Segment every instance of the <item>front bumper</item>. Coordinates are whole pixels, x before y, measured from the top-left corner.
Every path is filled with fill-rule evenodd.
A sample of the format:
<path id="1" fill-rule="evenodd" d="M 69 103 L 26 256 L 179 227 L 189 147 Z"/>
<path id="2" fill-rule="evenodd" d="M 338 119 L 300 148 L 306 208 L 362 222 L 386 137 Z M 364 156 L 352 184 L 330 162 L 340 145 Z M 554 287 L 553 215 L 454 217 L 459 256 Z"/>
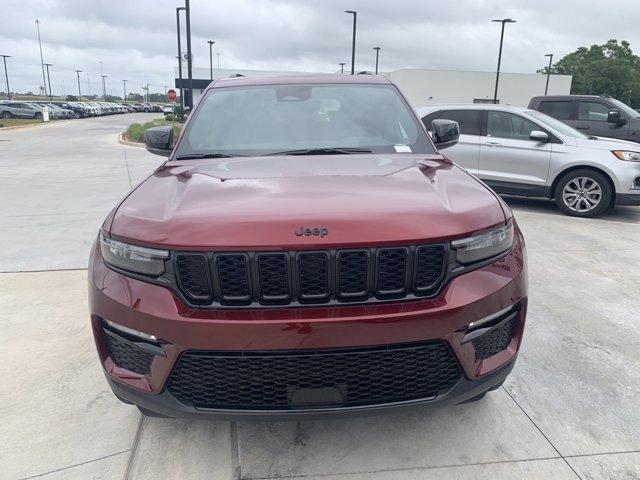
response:
<path id="1" fill-rule="evenodd" d="M 640 206 L 640 190 L 638 193 L 632 194 L 625 194 L 617 193 L 615 199 L 615 204 L 618 206 Z"/>
<path id="2" fill-rule="evenodd" d="M 455 278 L 433 299 L 380 304 L 237 310 L 187 308 L 169 289 L 122 275 L 106 267 L 97 248 L 92 249 L 89 273 L 89 291 L 93 330 L 101 362 L 110 385 L 117 397 L 171 417 L 212 416 L 268 418 L 337 413 L 352 414 L 364 411 L 385 411 L 395 408 L 429 404 L 459 403 L 499 385 L 513 368 L 524 330 L 527 302 L 524 246 L 519 234 L 514 249 L 499 261 Z M 433 397 L 355 406 L 306 406 L 285 410 L 221 408 L 196 408 L 180 401 L 166 389 L 181 354 L 192 351 L 231 352 L 297 351 L 365 347 L 432 341 L 445 341 L 460 367 L 461 377 L 450 389 Z M 154 336 L 163 354 L 153 356 L 148 373 L 137 373 L 118 366 L 110 356 L 104 329 L 104 319 L 127 328 Z M 518 310 L 514 331 L 506 348 L 486 358 L 478 358 L 473 342 L 463 341 L 470 324 L 514 305 Z"/>

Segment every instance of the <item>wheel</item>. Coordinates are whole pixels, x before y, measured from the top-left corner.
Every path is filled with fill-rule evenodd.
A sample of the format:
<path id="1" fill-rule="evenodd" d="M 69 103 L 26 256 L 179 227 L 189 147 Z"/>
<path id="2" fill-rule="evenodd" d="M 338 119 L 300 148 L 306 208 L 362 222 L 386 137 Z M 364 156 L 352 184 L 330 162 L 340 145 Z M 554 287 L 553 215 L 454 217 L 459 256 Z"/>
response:
<path id="1" fill-rule="evenodd" d="M 137 407 L 141 413 L 145 416 L 155 418 L 170 418 L 170 417 L 144 408 L 139 406 L 137 406 Z"/>
<path id="2" fill-rule="evenodd" d="M 2 113 L 2 118 L 8 119 L 13 117 L 11 116 L 13 116 L 11 112 L 6 111 Z"/>
<path id="3" fill-rule="evenodd" d="M 484 392 L 483 392 L 460 403 L 462 404 L 473 403 L 479 401 L 483 399 L 487 393 L 486 391 Z"/>
<path id="4" fill-rule="evenodd" d="M 40 119 L 42 118 L 42 114 L 38 112 L 34 114 L 34 119 Z"/>
<path id="5" fill-rule="evenodd" d="M 609 181 L 604 175 L 594 170 L 588 169 L 578 169 L 567 173 L 561 177 L 556 186 L 555 191 L 555 196 L 556 204 L 562 212 L 568 215 L 588 218 L 597 216 L 605 212 L 611 207 L 612 201 L 613 190 Z"/>

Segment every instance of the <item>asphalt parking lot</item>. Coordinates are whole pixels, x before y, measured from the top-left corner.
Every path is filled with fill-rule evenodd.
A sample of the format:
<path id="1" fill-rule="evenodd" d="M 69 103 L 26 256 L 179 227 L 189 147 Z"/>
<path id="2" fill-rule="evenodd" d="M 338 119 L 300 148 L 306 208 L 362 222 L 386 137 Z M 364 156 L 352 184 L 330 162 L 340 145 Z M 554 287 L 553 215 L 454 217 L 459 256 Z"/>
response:
<path id="1" fill-rule="evenodd" d="M 86 266 L 89 248 L 101 223 L 116 201 L 163 160 L 139 148 L 120 145 L 116 137 L 129 123 L 149 120 L 158 114 L 134 114 L 86 119 L 0 132 L 0 362 L 0 479 L 144 479 L 161 478 L 210 479 L 446 479 L 640 479 L 640 300 L 640 208 L 624 207 L 593 221 L 562 216 L 551 201 L 508 199 L 524 232 L 528 248 L 530 292 L 528 324 L 519 360 L 504 386 L 477 403 L 377 417 L 284 423 L 187 421 L 143 418 L 135 407 L 121 404 L 111 393 L 101 372 L 90 331 L 86 295 Z"/>

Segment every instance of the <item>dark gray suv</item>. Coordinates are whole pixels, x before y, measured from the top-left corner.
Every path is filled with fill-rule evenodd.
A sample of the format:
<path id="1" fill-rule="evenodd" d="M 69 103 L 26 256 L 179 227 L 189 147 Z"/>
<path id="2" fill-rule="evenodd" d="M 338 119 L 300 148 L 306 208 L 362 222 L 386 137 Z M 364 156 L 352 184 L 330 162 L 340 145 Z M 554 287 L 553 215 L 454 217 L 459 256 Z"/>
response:
<path id="1" fill-rule="evenodd" d="M 605 96 L 583 95 L 561 95 L 557 96 L 543 96 L 533 97 L 530 102 L 528 108 L 542 112 L 563 122 L 589 136 L 605 137 L 640 142 L 640 113 L 617 99 Z"/>

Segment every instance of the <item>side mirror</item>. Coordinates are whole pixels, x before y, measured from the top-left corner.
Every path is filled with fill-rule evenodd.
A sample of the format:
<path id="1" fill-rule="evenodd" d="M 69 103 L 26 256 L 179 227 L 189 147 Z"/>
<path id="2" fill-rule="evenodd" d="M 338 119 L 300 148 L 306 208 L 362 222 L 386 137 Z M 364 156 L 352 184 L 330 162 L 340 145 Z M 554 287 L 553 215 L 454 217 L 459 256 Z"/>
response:
<path id="1" fill-rule="evenodd" d="M 150 128 L 145 131 L 145 145 L 148 151 L 154 154 L 164 156 L 170 156 L 173 146 L 173 128 L 170 126 L 161 126 Z"/>
<path id="2" fill-rule="evenodd" d="M 460 133 L 458 122 L 444 119 L 434 119 L 431 123 L 431 135 L 436 147 L 440 150 L 454 146 L 458 142 Z"/>
<path id="3" fill-rule="evenodd" d="M 619 126 L 623 125 L 627 122 L 625 118 L 624 118 L 619 110 L 609 110 L 607 118 L 607 122 L 615 124 Z"/>
<path id="4" fill-rule="evenodd" d="M 545 143 L 549 141 L 549 136 L 546 132 L 534 130 L 530 132 L 529 139 L 532 140 L 543 143 Z"/>

